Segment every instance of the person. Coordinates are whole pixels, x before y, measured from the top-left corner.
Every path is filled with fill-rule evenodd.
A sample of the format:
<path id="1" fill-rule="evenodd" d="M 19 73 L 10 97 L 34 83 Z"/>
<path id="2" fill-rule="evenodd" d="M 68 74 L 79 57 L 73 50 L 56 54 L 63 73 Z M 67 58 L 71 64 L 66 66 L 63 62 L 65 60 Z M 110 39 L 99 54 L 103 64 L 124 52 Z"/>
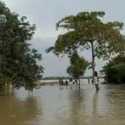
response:
<path id="1" fill-rule="evenodd" d="M 94 76 L 95 76 L 94 80 L 95 84 L 95 87 L 98 92 L 99 88 L 99 80 L 97 71 L 96 70 Z"/>
<path id="2" fill-rule="evenodd" d="M 90 78 L 88 78 L 88 84 L 90 84 Z"/>
<path id="3" fill-rule="evenodd" d="M 59 79 L 59 85 L 63 85 L 64 84 L 62 79 Z"/>
<path id="4" fill-rule="evenodd" d="M 68 80 L 66 80 L 65 83 L 66 86 L 68 86 Z"/>

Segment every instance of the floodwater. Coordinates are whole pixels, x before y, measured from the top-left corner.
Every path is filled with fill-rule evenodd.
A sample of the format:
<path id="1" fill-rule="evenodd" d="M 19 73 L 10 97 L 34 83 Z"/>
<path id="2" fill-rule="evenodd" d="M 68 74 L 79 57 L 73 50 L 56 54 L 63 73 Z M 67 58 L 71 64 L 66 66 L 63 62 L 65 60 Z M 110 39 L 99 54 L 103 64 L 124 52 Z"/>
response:
<path id="1" fill-rule="evenodd" d="M 0 125 L 125 125 L 125 85 L 100 85 L 100 91 L 96 92 L 94 88 L 91 84 L 83 83 L 80 89 L 78 88 L 80 87 L 73 85 L 72 87 L 71 85 L 67 87 L 60 87 L 57 85 L 49 86 L 51 85 L 42 86 L 38 89 L 34 89 L 33 93 L 26 91 L 22 88 L 18 90 L 14 90 L 14 91 L 11 95 L 5 96 L 0 96 Z"/>

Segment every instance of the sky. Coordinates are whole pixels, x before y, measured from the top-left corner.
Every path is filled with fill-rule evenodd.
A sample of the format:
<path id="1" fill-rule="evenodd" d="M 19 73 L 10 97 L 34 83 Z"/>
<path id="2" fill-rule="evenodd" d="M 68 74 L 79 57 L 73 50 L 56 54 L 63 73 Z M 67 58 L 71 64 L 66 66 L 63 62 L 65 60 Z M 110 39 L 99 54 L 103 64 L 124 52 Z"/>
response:
<path id="1" fill-rule="evenodd" d="M 125 23 L 125 1 L 123 0 L 2 0 L 11 10 L 17 13 L 21 16 L 27 16 L 31 24 L 36 24 L 37 29 L 33 39 L 32 39 L 31 43 L 34 48 L 38 49 L 39 52 L 42 53 L 43 59 L 41 63 L 43 66 L 44 64 L 45 71 L 44 76 L 66 76 L 66 69 L 69 64 L 69 61 L 67 57 L 59 58 L 52 54 L 46 54 L 45 51 L 48 47 L 52 46 L 57 38 L 57 37 L 60 32 L 56 31 L 55 24 L 62 18 L 69 15 L 76 14 L 79 12 L 84 11 L 105 11 L 106 13 L 105 20 L 114 20 L 121 21 Z M 91 61 L 91 55 L 89 51 L 84 51 L 83 55 L 87 60 Z M 100 70 L 104 63 L 102 60 L 97 60 L 97 70 Z M 86 75 L 90 75 L 90 71 L 87 71 Z"/>

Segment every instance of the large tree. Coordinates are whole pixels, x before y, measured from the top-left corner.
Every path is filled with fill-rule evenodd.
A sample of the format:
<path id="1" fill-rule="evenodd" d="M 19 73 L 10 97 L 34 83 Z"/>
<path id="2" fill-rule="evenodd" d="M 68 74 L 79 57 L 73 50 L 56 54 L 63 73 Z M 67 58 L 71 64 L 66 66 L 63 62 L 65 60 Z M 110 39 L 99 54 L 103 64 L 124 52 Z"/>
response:
<path id="1" fill-rule="evenodd" d="M 62 28 L 67 30 L 67 32 L 60 34 L 57 39 L 54 47 L 54 53 L 58 55 L 59 54 L 66 54 L 70 55 L 75 51 L 80 49 L 84 50 L 85 49 L 91 49 L 92 57 L 92 61 L 91 65 L 93 74 L 93 81 L 94 83 L 95 61 L 95 57 L 104 59 L 107 57 L 113 56 L 114 54 L 118 53 L 123 50 L 123 45 L 125 42 L 124 36 L 122 35 L 120 31 L 121 31 L 123 27 L 123 23 L 116 21 L 111 22 L 103 21 L 103 18 L 105 14 L 104 12 L 81 12 L 76 15 L 72 15 L 64 18 L 60 20 L 57 24 L 57 28 Z M 53 49 L 51 46 L 48 51 L 52 50 Z"/>
<path id="2" fill-rule="evenodd" d="M 31 25 L 25 16 L 20 16 L 14 12 L 11 11 L 4 3 L 0 2 L 0 15 L 4 15 L 6 17 L 6 21 L 4 24 L 0 24 L 0 83 L 4 85 L 5 84 L 12 83 L 10 84 L 17 83 L 31 83 L 38 79 L 40 77 L 43 70 L 42 66 L 39 66 L 37 62 L 41 59 L 41 55 L 37 53 L 37 50 L 33 49 L 30 48 L 30 46 L 29 42 L 31 39 L 34 33 L 35 29 L 35 25 Z"/>

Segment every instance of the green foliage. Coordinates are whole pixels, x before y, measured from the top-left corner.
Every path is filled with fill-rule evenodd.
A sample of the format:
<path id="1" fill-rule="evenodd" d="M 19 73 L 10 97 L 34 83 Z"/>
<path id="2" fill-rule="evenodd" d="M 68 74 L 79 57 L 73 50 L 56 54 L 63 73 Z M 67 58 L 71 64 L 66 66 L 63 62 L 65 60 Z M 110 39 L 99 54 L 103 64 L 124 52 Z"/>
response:
<path id="1" fill-rule="evenodd" d="M 65 33 L 60 35 L 59 36 L 55 44 L 55 53 L 57 54 L 62 53 L 66 53 L 70 54 L 71 53 L 76 49 L 80 47 L 87 49 L 91 48 L 91 42 L 93 42 L 94 46 L 94 53 L 98 58 L 110 56 L 112 54 L 114 54 L 114 52 L 118 52 L 123 50 L 122 47 L 123 49 L 124 38 L 120 31 L 122 29 L 123 25 L 123 23 L 115 21 L 113 22 L 104 22 L 102 21 L 103 17 L 106 14 L 103 12 L 82 12 L 75 15 L 66 17 L 61 20 L 57 23 L 57 28 L 63 28 L 68 30 L 69 31 Z"/>
<path id="2" fill-rule="evenodd" d="M 74 78 L 78 78 L 83 75 L 88 65 L 88 62 L 83 58 L 79 57 L 79 56 L 76 51 L 70 58 L 70 63 L 71 65 L 67 68 L 67 72 L 70 73 L 68 74 Z"/>
<path id="3" fill-rule="evenodd" d="M 104 69 L 103 69 L 106 76 L 105 78 L 108 83 L 125 83 L 125 56 L 121 55 L 118 56 L 114 58 L 105 66 L 104 65 Z"/>
<path id="4" fill-rule="evenodd" d="M 41 59 L 41 55 L 36 52 L 38 51 L 34 49 L 30 49 L 30 45 L 28 41 L 31 40 L 35 30 L 35 25 L 31 25 L 25 16 L 21 17 L 17 14 L 13 12 L 10 11 L 10 10 L 4 3 L 0 2 L 0 14 L 6 15 L 7 21 L 5 24 L 0 25 L 0 78 L 1 84 L 11 83 L 12 84 L 16 83 L 20 84 L 19 83 L 27 84 L 28 82 L 31 84 L 40 77 L 42 72 L 43 72 L 43 67 L 38 65 L 37 62 Z"/>

